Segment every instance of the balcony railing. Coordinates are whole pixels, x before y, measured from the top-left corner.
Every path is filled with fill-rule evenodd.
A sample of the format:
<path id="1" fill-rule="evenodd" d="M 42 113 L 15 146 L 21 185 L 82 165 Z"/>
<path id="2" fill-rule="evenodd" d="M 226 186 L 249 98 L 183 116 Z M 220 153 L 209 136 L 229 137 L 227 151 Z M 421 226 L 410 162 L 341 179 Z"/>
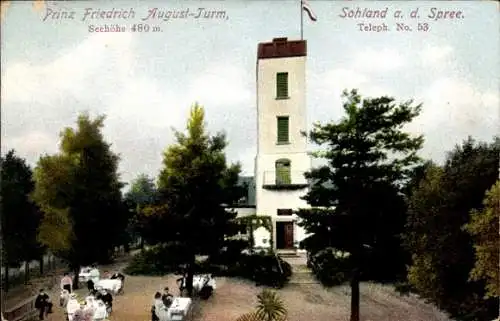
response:
<path id="1" fill-rule="evenodd" d="M 265 171 L 263 177 L 263 188 L 268 189 L 301 189 L 309 186 L 309 181 L 304 177 L 305 171 L 295 171 L 279 170 L 277 171 Z"/>

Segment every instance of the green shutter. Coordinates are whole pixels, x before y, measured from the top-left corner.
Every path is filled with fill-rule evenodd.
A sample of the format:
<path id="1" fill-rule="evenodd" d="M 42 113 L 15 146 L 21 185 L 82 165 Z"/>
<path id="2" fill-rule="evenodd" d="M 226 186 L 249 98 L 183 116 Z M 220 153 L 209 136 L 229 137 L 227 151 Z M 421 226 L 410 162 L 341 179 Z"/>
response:
<path id="1" fill-rule="evenodd" d="M 276 185 L 286 185 L 291 184 L 291 176 L 290 167 L 286 167 L 284 166 L 276 169 Z"/>
<path id="2" fill-rule="evenodd" d="M 291 184 L 291 168 L 290 163 L 287 159 L 287 161 L 283 160 L 279 160 L 281 161 L 277 161 L 276 166 L 276 178 L 275 176 L 276 181 L 276 185 L 286 185 Z"/>
<path id="3" fill-rule="evenodd" d="M 288 98 L 288 73 L 282 72 L 281 73 L 277 73 L 276 79 L 277 89 L 277 95 L 276 93 L 277 98 Z"/>
<path id="4" fill-rule="evenodd" d="M 277 142 L 280 143 L 288 143 L 289 141 L 289 117 L 278 117 L 277 120 Z"/>

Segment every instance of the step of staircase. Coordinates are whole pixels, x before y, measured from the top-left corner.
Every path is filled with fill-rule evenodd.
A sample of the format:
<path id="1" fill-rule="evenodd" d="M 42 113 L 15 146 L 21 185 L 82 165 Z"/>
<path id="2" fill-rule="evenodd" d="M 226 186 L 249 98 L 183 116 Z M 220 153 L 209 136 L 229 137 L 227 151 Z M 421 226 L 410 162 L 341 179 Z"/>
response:
<path id="1" fill-rule="evenodd" d="M 291 284 L 318 284 L 319 282 L 310 268 L 308 268 L 306 264 L 293 264 L 292 267 L 292 276 L 289 282 Z"/>
<path id="2" fill-rule="evenodd" d="M 294 271 L 290 280 L 289 279 L 289 284 L 318 284 L 320 283 L 316 278 L 314 274 L 310 271 L 302 271 L 296 272 Z"/>
<path id="3" fill-rule="evenodd" d="M 278 256 L 279 256 L 283 258 L 292 257 L 290 258 L 300 257 L 300 255 L 296 252 L 298 251 L 292 250 L 278 250 L 277 252 Z"/>

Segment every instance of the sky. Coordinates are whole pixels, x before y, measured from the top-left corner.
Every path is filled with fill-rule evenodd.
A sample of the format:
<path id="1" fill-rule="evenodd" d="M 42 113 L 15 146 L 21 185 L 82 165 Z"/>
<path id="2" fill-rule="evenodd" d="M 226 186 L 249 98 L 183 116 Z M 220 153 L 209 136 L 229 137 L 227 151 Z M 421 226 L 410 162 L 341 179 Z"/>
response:
<path id="1" fill-rule="evenodd" d="M 59 132 L 66 126 L 75 126 L 78 114 L 86 110 L 91 116 L 106 114 L 104 134 L 113 151 L 121 155 L 120 170 L 122 179 L 127 183 L 142 172 L 155 177 L 161 167 L 163 150 L 174 141 L 172 128 L 183 130 L 192 104 L 197 101 L 205 107 L 208 127 L 211 132 L 225 130 L 229 142 L 227 153 L 229 161 L 241 162 L 244 174 L 253 174 L 253 164 L 256 151 L 256 60 L 257 44 L 278 37 L 300 39 L 300 4 L 299 0 L 247 1 L 122 1 L 81 1 L 49 2 L 43 7 L 33 7 L 32 1 L 13 1 L 3 13 L 1 33 L 1 122 L 2 154 L 13 148 L 34 167 L 40 156 L 58 152 Z M 424 135 L 426 140 L 421 156 L 442 162 L 447 152 L 469 135 L 477 139 L 490 141 L 499 132 L 500 44 L 499 2 L 485 1 L 309 1 L 309 3 L 318 19 L 314 23 L 304 13 L 303 32 L 308 47 L 307 66 L 307 102 L 308 122 L 339 120 L 343 114 L 340 94 L 345 89 L 358 88 L 363 96 L 391 95 L 401 102 L 411 99 L 423 104 L 423 113 L 406 129 Z M 225 12 L 225 18 L 197 19 L 193 17 L 164 20 L 142 20 L 153 7 L 163 11 L 180 11 L 188 9 L 195 14 L 200 8 Z M 135 18 L 82 20 L 87 10 L 134 9 Z M 97 33 L 89 31 L 90 26 L 118 25 L 128 28 L 141 23 L 149 25 L 150 32 Z M 340 18 L 344 9 L 359 8 L 372 10 L 388 8 L 387 18 Z M 429 19 L 430 9 L 463 11 L 459 19 Z M 358 23 L 385 24 L 390 30 L 382 32 L 359 31 Z M 412 30 L 396 30 L 396 22 L 408 25 Z M 418 8 L 419 18 L 410 18 L 409 13 Z M 62 11 L 68 12 L 66 20 L 55 16 Z M 397 10 L 402 10 L 403 18 L 392 18 Z M 429 26 L 427 31 L 418 30 L 418 23 Z"/>

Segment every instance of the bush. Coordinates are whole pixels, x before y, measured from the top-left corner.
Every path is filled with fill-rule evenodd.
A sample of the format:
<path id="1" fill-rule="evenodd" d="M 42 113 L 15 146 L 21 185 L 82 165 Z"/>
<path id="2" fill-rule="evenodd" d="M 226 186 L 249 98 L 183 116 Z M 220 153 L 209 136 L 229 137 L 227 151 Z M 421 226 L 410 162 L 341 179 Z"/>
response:
<path id="1" fill-rule="evenodd" d="M 348 279 L 347 271 L 350 271 L 350 262 L 348 257 L 342 257 L 336 249 L 331 248 L 327 248 L 311 256 L 310 261 L 313 271 L 317 279 L 325 286 L 333 286 L 345 283 Z"/>
<path id="2" fill-rule="evenodd" d="M 289 280 L 292 274 L 292 270 L 290 265 L 279 257 L 274 254 L 252 254 L 248 255 L 243 255 L 241 260 L 238 265 L 238 269 L 236 270 L 237 276 L 253 280 L 259 285 L 264 285 L 276 287 L 283 287 Z"/>
<path id="3" fill-rule="evenodd" d="M 249 247 L 249 241 L 245 240 L 235 239 L 233 240 L 227 240 L 225 246 L 221 250 L 214 254 L 210 255 L 210 261 L 212 264 L 229 266 L 233 264 L 241 259 L 243 250 Z"/>
<path id="4" fill-rule="evenodd" d="M 135 256 L 130 264 L 126 267 L 125 272 L 130 275 L 150 275 L 157 276 L 179 271 L 182 264 L 184 262 L 188 259 L 186 256 L 186 248 L 182 244 L 174 242 L 165 243 L 143 251 Z"/>

